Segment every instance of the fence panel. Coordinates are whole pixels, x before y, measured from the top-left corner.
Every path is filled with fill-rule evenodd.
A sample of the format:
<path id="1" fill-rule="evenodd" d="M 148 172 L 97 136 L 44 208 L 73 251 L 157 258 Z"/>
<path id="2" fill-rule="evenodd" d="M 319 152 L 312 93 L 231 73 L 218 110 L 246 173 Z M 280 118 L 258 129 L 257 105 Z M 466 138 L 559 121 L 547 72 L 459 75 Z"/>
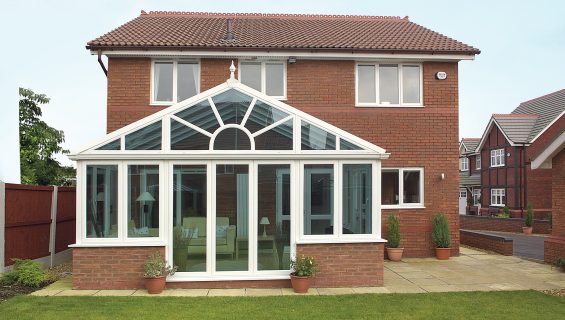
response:
<path id="1" fill-rule="evenodd" d="M 68 245 L 75 243 L 76 215 L 76 197 L 75 188 L 65 187 L 59 187 L 58 192 L 56 228 L 55 252 L 60 252 L 68 249 Z"/>

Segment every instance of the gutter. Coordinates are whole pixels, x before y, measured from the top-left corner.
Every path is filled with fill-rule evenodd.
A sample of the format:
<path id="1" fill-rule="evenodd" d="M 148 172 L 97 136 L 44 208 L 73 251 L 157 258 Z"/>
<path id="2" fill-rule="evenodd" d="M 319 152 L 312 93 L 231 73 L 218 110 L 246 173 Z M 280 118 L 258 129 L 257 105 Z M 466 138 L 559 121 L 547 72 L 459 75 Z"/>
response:
<path id="1" fill-rule="evenodd" d="M 100 65 L 102 69 L 106 76 L 107 77 L 108 72 L 106 67 L 103 62 L 101 57 L 102 55 L 102 51 L 100 50 L 98 50 L 97 54 L 98 58 L 98 62 Z"/>

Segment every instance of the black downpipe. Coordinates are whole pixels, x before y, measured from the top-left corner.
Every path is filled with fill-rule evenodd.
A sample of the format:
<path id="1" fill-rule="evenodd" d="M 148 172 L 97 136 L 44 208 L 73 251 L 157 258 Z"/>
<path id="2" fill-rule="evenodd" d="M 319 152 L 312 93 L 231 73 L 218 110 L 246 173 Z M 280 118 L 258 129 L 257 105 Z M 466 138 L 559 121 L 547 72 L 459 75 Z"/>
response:
<path id="1" fill-rule="evenodd" d="M 98 50 L 98 61 L 102 69 L 106 76 L 107 78 L 107 73 L 108 73 L 107 69 L 102 60 L 101 55 L 101 50 Z"/>

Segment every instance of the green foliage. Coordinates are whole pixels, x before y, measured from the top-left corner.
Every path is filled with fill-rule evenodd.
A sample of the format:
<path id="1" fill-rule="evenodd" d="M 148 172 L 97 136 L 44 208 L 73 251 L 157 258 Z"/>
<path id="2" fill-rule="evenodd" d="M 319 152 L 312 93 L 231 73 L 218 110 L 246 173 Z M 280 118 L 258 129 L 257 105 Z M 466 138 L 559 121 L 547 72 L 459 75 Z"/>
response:
<path id="1" fill-rule="evenodd" d="M 527 213 L 525 221 L 525 223 L 527 227 L 531 227 L 533 224 L 533 208 L 531 204 L 528 204 L 527 207 Z"/>
<path id="2" fill-rule="evenodd" d="M 144 266 L 144 277 L 149 278 L 155 278 L 163 276 L 172 275 L 176 272 L 177 268 L 176 266 L 172 267 L 162 258 L 159 252 L 155 252 L 155 253 L 149 256 Z"/>
<path id="3" fill-rule="evenodd" d="M 509 217 L 510 216 L 510 212 L 508 207 L 506 205 L 504 208 L 503 206 L 502 212 L 503 210 L 503 214 Z"/>
<path id="4" fill-rule="evenodd" d="M 556 259 L 553 264 L 556 267 L 561 268 L 565 267 L 565 258 L 560 257 Z"/>
<path id="5" fill-rule="evenodd" d="M 391 248 L 398 248 L 400 244 L 400 224 L 399 219 L 396 215 L 392 214 L 391 214 L 388 219 L 388 246 Z"/>
<path id="6" fill-rule="evenodd" d="M 451 244 L 451 239 L 448 222 L 447 217 L 441 213 L 437 213 L 433 218 L 433 223 L 432 240 L 434 245 L 439 248 L 449 248 Z"/>
<path id="7" fill-rule="evenodd" d="M 316 272 L 318 267 L 317 263 L 313 257 L 307 256 L 302 255 L 302 256 L 292 260 L 290 266 L 292 271 L 291 274 L 295 276 L 304 277 L 308 277 L 313 276 Z"/>
<path id="8" fill-rule="evenodd" d="M 31 260 L 13 259 L 14 263 L 12 271 L 5 273 L 0 280 L 1 283 L 6 284 L 17 284 L 29 287 L 39 287 L 48 280 L 48 273 L 41 268 L 41 263 Z"/>
<path id="9" fill-rule="evenodd" d="M 45 122 L 40 119 L 42 112 L 40 105 L 49 103 L 50 99 L 45 94 L 35 94 L 32 90 L 28 89 L 20 88 L 19 91 L 20 98 L 19 103 L 19 128 L 20 150 L 21 172 L 21 180 L 23 184 L 49 185 L 71 185 L 76 175 L 74 168 L 62 166 L 53 156 L 59 153 L 66 154 L 70 152 L 61 146 L 64 141 L 64 132 L 48 126 Z"/>
<path id="10" fill-rule="evenodd" d="M 502 213 L 497 214 L 495 217 L 498 218 L 510 218 L 510 215 L 508 214 Z"/>

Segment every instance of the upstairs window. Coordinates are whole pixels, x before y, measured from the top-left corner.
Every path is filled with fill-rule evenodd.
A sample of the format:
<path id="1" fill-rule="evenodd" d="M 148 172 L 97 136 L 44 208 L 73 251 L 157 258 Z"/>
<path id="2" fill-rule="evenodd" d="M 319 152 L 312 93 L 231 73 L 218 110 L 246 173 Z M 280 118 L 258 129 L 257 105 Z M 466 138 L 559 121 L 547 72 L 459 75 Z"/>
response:
<path id="1" fill-rule="evenodd" d="M 499 188 L 495 189 L 491 189 L 491 205 L 494 206 L 504 206 L 506 201 L 505 194 L 505 189 Z"/>
<path id="2" fill-rule="evenodd" d="M 356 104 L 359 106 L 410 106 L 408 105 L 420 106 L 422 102 L 421 94 L 422 96 L 421 66 L 417 64 L 385 64 L 361 63 L 357 65 Z"/>
<path id="3" fill-rule="evenodd" d="M 481 164 L 482 166 L 481 162 L 482 162 L 480 153 L 479 155 L 476 156 L 476 168 L 477 170 L 481 169 Z"/>
<path id="4" fill-rule="evenodd" d="M 171 104 L 185 100 L 199 93 L 199 66 L 197 62 L 185 61 L 154 61 L 152 67 L 152 85 L 151 104 Z"/>
<path id="5" fill-rule="evenodd" d="M 464 157 L 465 158 L 460 158 L 460 171 L 468 171 L 469 169 L 469 163 L 468 158 Z"/>
<path id="6" fill-rule="evenodd" d="M 239 78 L 242 83 L 254 89 L 277 99 L 283 100 L 286 99 L 286 62 L 271 62 L 245 61 L 240 63 Z"/>
<path id="7" fill-rule="evenodd" d="M 494 149 L 496 150 L 491 150 L 490 156 L 491 166 L 492 167 L 500 167 L 505 165 L 504 154 L 504 149 Z"/>

